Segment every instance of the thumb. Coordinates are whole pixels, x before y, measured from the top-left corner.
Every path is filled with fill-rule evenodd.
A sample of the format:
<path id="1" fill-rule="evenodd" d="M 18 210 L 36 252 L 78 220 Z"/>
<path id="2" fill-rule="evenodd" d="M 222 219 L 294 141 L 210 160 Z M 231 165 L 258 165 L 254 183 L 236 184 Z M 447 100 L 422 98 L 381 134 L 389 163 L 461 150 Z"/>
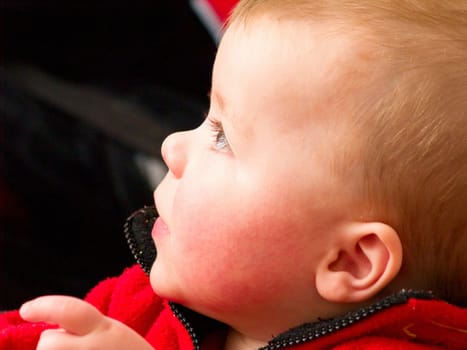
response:
<path id="1" fill-rule="evenodd" d="M 57 325 L 70 333 L 77 335 L 82 335 L 87 334 L 99 326 L 103 322 L 104 318 L 102 314 L 92 305 L 78 298 L 67 296 L 50 295 L 37 298 L 22 305 L 19 311 L 21 317 L 27 321 L 34 322 L 44 322 Z"/>

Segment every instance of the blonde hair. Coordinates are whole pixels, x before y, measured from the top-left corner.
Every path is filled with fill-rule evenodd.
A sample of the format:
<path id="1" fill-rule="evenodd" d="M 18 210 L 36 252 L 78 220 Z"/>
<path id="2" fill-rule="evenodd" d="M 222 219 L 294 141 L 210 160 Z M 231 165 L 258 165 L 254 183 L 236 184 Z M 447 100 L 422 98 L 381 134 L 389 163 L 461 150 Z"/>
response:
<path id="1" fill-rule="evenodd" d="M 438 296 L 458 305 L 467 306 L 467 75 L 467 3 L 462 1 L 390 0 L 334 0 L 323 1 L 301 0 L 246 0 L 240 2 L 233 12 L 229 23 L 242 23 L 246 25 L 257 16 L 270 16 L 279 20 L 301 20 L 331 23 L 330 30 L 337 34 L 347 35 L 367 44 L 370 66 L 362 68 L 373 72 L 367 74 L 369 89 L 356 93 L 356 100 L 348 131 L 354 157 L 343 157 L 337 161 L 342 178 L 354 183 L 353 189 L 361 216 L 371 220 L 379 220 L 394 226 L 399 232 L 405 251 L 403 272 L 417 279 L 416 287 L 431 289 Z M 375 75 L 375 66 L 381 72 Z"/>

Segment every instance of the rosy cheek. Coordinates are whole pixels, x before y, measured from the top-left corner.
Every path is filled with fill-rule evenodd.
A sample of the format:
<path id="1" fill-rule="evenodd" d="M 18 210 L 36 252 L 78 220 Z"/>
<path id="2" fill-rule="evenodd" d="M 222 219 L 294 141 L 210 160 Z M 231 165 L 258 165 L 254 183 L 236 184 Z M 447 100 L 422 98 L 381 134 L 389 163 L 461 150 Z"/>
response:
<path id="1" fill-rule="evenodd" d="M 195 226 L 201 228 L 210 224 L 210 220 L 216 220 L 221 215 L 220 219 L 224 219 L 226 209 L 225 204 L 234 199 L 234 194 L 228 193 L 228 189 L 232 187 L 227 174 L 212 174 L 208 176 L 209 167 L 206 171 L 200 172 L 193 171 L 178 183 L 173 199 L 172 214 L 174 224 L 179 224 L 189 228 Z"/>
<path id="2" fill-rule="evenodd" d="M 209 231 L 212 230 L 214 214 L 210 208 L 213 205 L 208 193 L 206 191 L 204 196 L 198 192 L 194 192 L 191 188 L 179 186 L 174 198 L 171 217 L 172 221 L 172 227 L 175 241 L 179 249 L 187 250 L 179 253 L 184 254 L 188 253 L 190 256 L 196 253 L 196 246 L 202 245 L 203 241 L 207 240 L 209 235 Z"/>

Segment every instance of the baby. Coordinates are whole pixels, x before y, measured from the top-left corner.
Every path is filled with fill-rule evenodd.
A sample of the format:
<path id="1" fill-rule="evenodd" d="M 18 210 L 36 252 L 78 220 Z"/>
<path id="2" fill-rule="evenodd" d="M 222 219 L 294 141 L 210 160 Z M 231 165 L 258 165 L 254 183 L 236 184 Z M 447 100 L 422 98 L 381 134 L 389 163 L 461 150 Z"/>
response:
<path id="1" fill-rule="evenodd" d="M 222 38 L 213 69 L 210 110 L 203 124 L 194 130 L 169 135 L 161 147 L 169 171 L 153 194 L 158 215 L 151 232 L 158 254 L 147 278 L 138 266 L 125 271 L 121 277 L 102 282 L 84 300 L 63 296 L 46 296 L 24 304 L 19 312 L 24 320 L 58 325 L 42 333 L 37 349 L 160 349 L 313 349 L 322 348 L 353 349 L 467 347 L 467 112 L 467 6 L 462 1 L 377 1 L 245 0 L 235 8 Z M 24 338 L 17 325 L 9 343 L 12 349 Z M 126 300 L 117 307 L 112 304 L 115 299 Z M 40 331 L 51 326 L 37 322 Z M 38 339 L 31 336 L 31 349 Z"/>

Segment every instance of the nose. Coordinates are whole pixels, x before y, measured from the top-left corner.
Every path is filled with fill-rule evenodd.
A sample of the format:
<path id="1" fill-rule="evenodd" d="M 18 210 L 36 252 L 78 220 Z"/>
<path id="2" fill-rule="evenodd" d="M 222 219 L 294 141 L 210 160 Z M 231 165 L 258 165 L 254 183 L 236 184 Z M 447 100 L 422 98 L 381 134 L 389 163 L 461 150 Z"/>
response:
<path id="1" fill-rule="evenodd" d="M 183 174 L 187 162 L 188 140 L 188 130 L 183 132 L 177 132 L 169 135 L 162 143 L 161 152 L 163 159 L 167 166 L 169 170 L 176 178 L 180 178 Z"/>

